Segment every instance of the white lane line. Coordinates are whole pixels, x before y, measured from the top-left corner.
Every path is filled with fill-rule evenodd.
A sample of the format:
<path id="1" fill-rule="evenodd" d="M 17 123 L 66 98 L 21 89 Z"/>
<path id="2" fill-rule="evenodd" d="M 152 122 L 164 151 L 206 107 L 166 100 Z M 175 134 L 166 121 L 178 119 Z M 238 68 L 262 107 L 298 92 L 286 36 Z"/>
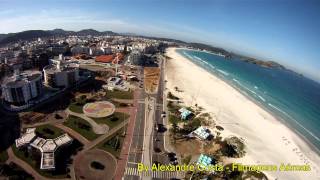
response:
<path id="1" fill-rule="evenodd" d="M 133 164 L 139 164 L 136 162 L 129 162 L 129 161 L 126 163 Z"/>

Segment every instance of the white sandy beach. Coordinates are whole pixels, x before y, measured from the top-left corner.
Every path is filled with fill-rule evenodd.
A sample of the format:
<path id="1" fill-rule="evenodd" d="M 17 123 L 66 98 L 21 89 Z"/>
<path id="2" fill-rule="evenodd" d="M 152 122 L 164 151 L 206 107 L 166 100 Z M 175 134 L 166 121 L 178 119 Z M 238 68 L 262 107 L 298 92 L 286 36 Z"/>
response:
<path id="1" fill-rule="evenodd" d="M 247 153 L 245 157 L 238 159 L 230 159 L 230 162 L 240 162 L 244 164 L 267 164 L 280 166 L 281 163 L 296 165 L 301 165 L 309 163 L 311 167 L 311 171 L 294 172 L 282 172 L 278 171 L 274 172 L 265 172 L 270 179 L 300 179 L 307 180 L 320 179 L 320 157 L 305 143 L 303 139 L 279 121 L 268 112 L 257 105 L 228 84 L 201 68 L 197 66 L 182 56 L 175 52 L 175 48 L 168 48 L 167 55 L 173 59 L 167 60 L 166 67 L 167 88 L 176 95 L 182 98 L 186 105 L 190 106 L 196 103 L 200 106 L 204 107 L 205 111 L 213 113 L 216 118 L 216 124 L 224 127 L 226 129 L 222 133 L 223 136 L 235 135 L 244 138 L 247 149 Z M 184 92 L 177 92 L 173 90 L 176 86 Z"/>

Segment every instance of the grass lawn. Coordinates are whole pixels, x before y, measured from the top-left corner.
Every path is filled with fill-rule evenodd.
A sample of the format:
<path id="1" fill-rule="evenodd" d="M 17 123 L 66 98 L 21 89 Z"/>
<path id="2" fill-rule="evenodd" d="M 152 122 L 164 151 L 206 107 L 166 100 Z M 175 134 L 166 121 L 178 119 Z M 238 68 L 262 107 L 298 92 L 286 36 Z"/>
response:
<path id="1" fill-rule="evenodd" d="M 82 111 L 83 105 L 79 105 L 75 103 L 71 103 L 69 106 L 69 109 L 74 112 L 79 113 L 83 113 L 83 109 Z"/>
<path id="2" fill-rule="evenodd" d="M 182 120 L 181 119 L 181 118 L 175 115 L 171 114 L 169 114 L 169 122 L 172 124 L 178 124 L 179 123 L 184 121 Z"/>
<path id="3" fill-rule="evenodd" d="M 15 145 L 12 145 L 12 149 L 15 155 L 21 159 L 26 162 L 33 167 L 36 167 L 36 160 L 32 159 L 31 154 L 30 156 L 28 152 L 27 154 L 27 150 L 23 149 L 23 150 L 18 149 Z M 37 169 L 39 168 L 34 168 Z"/>
<path id="4" fill-rule="evenodd" d="M 64 125 L 69 127 L 70 128 L 74 130 L 80 134 L 84 137 L 89 140 L 93 140 L 97 138 L 100 135 L 95 134 L 92 129 L 91 125 L 86 121 L 78 117 L 74 116 L 69 116 L 67 120 L 64 123 Z"/>
<path id="5" fill-rule="evenodd" d="M 47 139 L 52 139 L 56 138 L 61 135 L 64 134 L 64 131 L 52 125 L 48 124 L 44 125 L 42 125 L 37 127 L 36 129 L 36 133 L 41 137 Z"/>
<path id="6" fill-rule="evenodd" d="M 184 164 L 188 165 L 190 162 L 192 158 L 192 156 L 190 155 L 187 156 L 182 159 L 182 164 Z"/>
<path id="7" fill-rule="evenodd" d="M 123 145 L 124 138 L 123 134 L 124 128 L 122 128 L 107 138 L 99 144 L 97 145 L 99 149 L 101 149 L 110 153 L 116 157 L 117 158 L 121 157 L 120 156 L 120 154 L 122 147 L 122 143 Z"/>
<path id="8" fill-rule="evenodd" d="M 113 101 L 111 100 L 110 102 L 115 105 L 116 108 L 121 107 L 128 107 L 133 105 L 131 103 L 127 104 L 129 103 L 123 103 L 115 101 Z"/>
<path id="9" fill-rule="evenodd" d="M 168 106 L 168 110 L 172 113 L 174 113 L 179 112 L 177 111 L 181 108 L 180 105 L 175 102 L 169 101 L 168 100 L 167 108 Z"/>
<path id="10" fill-rule="evenodd" d="M 50 171 L 46 170 L 41 170 L 40 168 L 41 154 L 38 149 L 37 151 L 35 148 L 28 148 L 31 146 L 18 148 L 14 145 L 12 145 L 12 149 L 15 155 L 16 156 L 27 163 L 35 170 L 40 174 L 46 177 L 52 178 L 56 178 L 60 179 L 65 178 L 70 178 L 68 166 L 72 161 L 72 155 L 75 155 L 83 146 L 80 142 L 75 139 L 74 139 L 71 144 L 59 147 L 55 153 L 55 169 Z"/>
<path id="11" fill-rule="evenodd" d="M 91 118 L 94 120 L 99 124 L 107 124 L 111 130 L 113 128 L 128 118 L 129 118 L 129 115 L 125 113 L 117 112 L 114 113 L 114 114 L 108 117 L 100 118 Z"/>
<path id="12" fill-rule="evenodd" d="M 0 164 L 1 173 L 1 177 L 5 179 L 14 180 L 34 180 L 34 178 L 28 173 L 26 171 L 16 164 L 11 162 L 12 163 L 6 164 Z"/>
<path id="13" fill-rule="evenodd" d="M 40 174 L 46 177 L 55 178 L 67 178 L 68 174 L 67 173 L 63 174 L 55 175 L 53 174 L 54 172 L 40 170 L 40 158 L 41 154 L 35 150 L 27 150 L 27 148 L 21 149 L 16 148 L 16 146 L 14 145 L 12 145 L 12 149 L 15 155 L 19 158 L 27 163 L 35 170 Z M 38 160 L 38 161 L 36 160 L 37 158 Z"/>
<path id="14" fill-rule="evenodd" d="M 2 163 L 6 162 L 7 158 L 8 160 L 8 155 L 6 150 L 4 150 L 0 152 L 0 163 Z"/>
<path id="15" fill-rule="evenodd" d="M 123 99 L 133 99 L 133 92 L 131 91 L 123 91 L 115 90 L 113 91 L 107 91 L 106 96 L 107 98 L 112 99 L 110 98 Z"/>

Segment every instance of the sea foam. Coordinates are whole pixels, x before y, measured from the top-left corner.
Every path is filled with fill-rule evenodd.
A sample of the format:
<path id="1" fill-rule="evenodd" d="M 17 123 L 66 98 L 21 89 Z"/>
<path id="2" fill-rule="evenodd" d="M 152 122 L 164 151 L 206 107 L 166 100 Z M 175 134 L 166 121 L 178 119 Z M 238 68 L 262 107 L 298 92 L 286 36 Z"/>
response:
<path id="1" fill-rule="evenodd" d="M 300 123 L 293 118 L 287 113 L 274 105 L 270 103 L 268 103 L 269 106 L 284 114 L 286 116 L 291 119 L 298 125 L 307 132 L 307 133 L 318 141 L 320 141 L 320 138 L 315 135 L 310 131 L 306 128 Z"/>

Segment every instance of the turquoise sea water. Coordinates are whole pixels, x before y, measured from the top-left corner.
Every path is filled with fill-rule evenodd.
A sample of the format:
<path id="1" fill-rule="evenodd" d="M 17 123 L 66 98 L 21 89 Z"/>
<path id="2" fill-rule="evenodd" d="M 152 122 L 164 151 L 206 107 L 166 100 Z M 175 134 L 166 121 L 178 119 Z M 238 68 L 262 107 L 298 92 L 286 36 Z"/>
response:
<path id="1" fill-rule="evenodd" d="M 320 148 L 320 84 L 288 70 L 284 70 L 267 68 L 242 61 L 238 59 L 229 59 L 209 53 L 198 51 L 182 49 L 178 49 L 177 52 L 209 72 L 221 78 L 244 94 L 252 99 L 257 103 L 261 105 L 267 110 L 275 115 L 291 128 L 308 140 L 319 152 Z"/>

